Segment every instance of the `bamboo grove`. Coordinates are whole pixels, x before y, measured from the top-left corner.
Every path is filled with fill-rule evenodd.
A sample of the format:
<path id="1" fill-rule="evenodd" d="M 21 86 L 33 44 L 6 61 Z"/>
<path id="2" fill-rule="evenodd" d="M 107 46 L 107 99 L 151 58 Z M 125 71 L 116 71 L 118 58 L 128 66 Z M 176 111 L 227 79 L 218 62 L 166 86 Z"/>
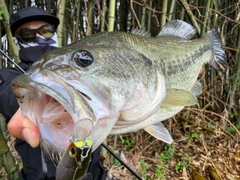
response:
<path id="1" fill-rule="evenodd" d="M 222 129 L 229 123 L 236 124 L 240 123 L 240 4 L 239 0 L 145 0 L 37 0 L 21 0 L 17 1 L 9 0 L 0 0 L 1 24 L 1 34 L 2 40 L 0 43 L 1 49 L 4 51 L 17 62 L 19 61 L 17 57 L 18 51 L 13 42 L 10 32 L 8 20 L 9 15 L 23 7 L 30 6 L 40 7 L 59 17 L 61 23 L 58 28 L 58 32 L 59 47 L 63 46 L 96 33 L 106 31 L 123 31 L 130 32 L 132 28 L 145 28 L 153 37 L 157 35 L 165 23 L 173 19 L 180 19 L 190 23 L 197 29 L 197 38 L 201 36 L 213 26 L 217 26 L 223 40 L 224 47 L 228 58 L 228 66 L 225 73 L 218 73 L 206 64 L 203 72 L 199 78 L 204 87 L 202 95 L 198 98 L 199 106 L 193 107 L 194 110 L 188 109 L 189 113 L 199 113 L 203 114 L 211 119 L 221 119 Z M 1 54 L 0 63 L 0 68 L 7 67 L 13 65 Z M 9 173 L 9 167 L 5 167 Z"/>

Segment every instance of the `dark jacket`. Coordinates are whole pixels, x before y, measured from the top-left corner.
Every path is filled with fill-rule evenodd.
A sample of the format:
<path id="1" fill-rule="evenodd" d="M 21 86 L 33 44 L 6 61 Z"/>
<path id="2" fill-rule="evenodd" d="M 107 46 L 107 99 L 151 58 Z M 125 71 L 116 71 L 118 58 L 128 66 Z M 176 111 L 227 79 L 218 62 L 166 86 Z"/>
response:
<path id="1" fill-rule="evenodd" d="M 25 180 L 46 180 L 55 179 L 55 174 L 56 168 L 52 162 L 52 161 L 43 155 L 41 150 L 39 146 L 36 148 L 32 148 L 29 144 L 24 141 L 17 139 L 16 141 L 15 148 L 21 157 L 22 158 L 23 166 L 20 173 L 20 179 Z M 19 107 L 16 99 L 11 87 L 11 83 L 14 78 L 22 74 L 17 68 L 2 68 L 0 71 L 0 113 L 6 117 L 8 122 L 15 113 Z M 47 52 L 56 48 L 49 46 L 36 46 L 38 47 L 33 47 L 21 49 L 19 55 L 22 62 L 18 65 L 26 71 L 29 67 L 33 63 L 42 55 Z M 93 152 L 92 157 L 92 161 L 90 165 L 87 177 L 84 179 L 102 180 L 106 180 L 106 173 L 105 169 L 102 164 L 100 157 L 100 148 L 99 148 Z"/>

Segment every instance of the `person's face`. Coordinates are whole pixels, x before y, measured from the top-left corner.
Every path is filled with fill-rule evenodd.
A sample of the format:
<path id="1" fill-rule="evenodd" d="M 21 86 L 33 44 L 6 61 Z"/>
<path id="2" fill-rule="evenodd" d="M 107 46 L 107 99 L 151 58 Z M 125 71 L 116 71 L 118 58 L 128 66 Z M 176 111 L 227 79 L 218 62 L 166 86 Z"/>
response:
<path id="1" fill-rule="evenodd" d="M 50 24 L 44 21 L 32 21 L 27 23 L 26 23 L 22 25 L 18 28 L 17 29 L 15 32 L 15 34 L 20 31 L 20 30 L 25 28 L 32 29 L 37 29 L 42 26 L 45 25 L 46 25 Z M 36 36 L 40 36 L 40 34 L 36 33 Z"/>
<path id="2" fill-rule="evenodd" d="M 20 42 L 29 42 L 33 41 L 36 37 L 41 36 L 48 39 L 49 38 L 50 38 L 54 35 L 55 31 L 55 30 L 54 26 L 44 21 L 31 21 L 33 22 L 29 22 L 22 25 L 15 31 L 15 36 L 19 41 Z"/>

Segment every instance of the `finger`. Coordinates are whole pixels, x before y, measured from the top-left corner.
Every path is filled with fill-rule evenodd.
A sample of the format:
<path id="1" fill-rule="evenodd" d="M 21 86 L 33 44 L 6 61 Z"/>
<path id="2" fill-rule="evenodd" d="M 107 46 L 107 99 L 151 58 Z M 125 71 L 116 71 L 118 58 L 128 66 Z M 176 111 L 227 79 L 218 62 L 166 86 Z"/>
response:
<path id="1" fill-rule="evenodd" d="M 40 134 L 38 129 L 36 125 L 30 120 L 26 117 L 24 115 L 23 117 L 20 109 L 18 109 L 18 110 L 11 119 L 8 124 L 8 129 L 10 134 L 15 137 L 23 140 L 29 143 L 32 147 L 36 147 L 39 145 L 40 139 Z"/>

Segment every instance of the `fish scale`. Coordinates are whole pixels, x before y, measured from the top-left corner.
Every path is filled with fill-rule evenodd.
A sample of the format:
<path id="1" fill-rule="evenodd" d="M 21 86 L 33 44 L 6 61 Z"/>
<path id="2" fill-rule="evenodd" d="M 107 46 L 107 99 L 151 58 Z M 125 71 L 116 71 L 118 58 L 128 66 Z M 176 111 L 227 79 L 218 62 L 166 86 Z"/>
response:
<path id="1" fill-rule="evenodd" d="M 188 77 L 194 76 L 193 81 L 195 81 L 198 75 L 199 70 L 203 64 L 203 62 L 206 62 L 210 60 L 212 56 L 211 43 L 208 37 L 205 37 L 202 39 L 193 40 L 189 41 L 181 38 L 173 39 L 173 37 L 164 37 L 162 38 L 151 38 L 144 41 L 138 42 L 134 44 L 129 45 L 136 49 L 147 57 L 147 58 L 152 60 L 154 65 L 159 67 L 159 72 L 165 76 L 166 80 L 166 85 L 168 89 L 175 88 L 179 88 L 178 82 L 185 83 L 181 88 L 188 90 L 191 90 L 192 87 L 186 87 L 193 84 L 188 81 L 190 78 Z M 132 36 L 128 34 L 124 36 L 120 36 L 123 40 L 125 42 L 129 41 L 129 43 L 134 42 L 132 39 L 140 39 L 136 36 Z M 153 45 L 150 52 L 146 47 Z M 185 79 L 179 78 L 177 77 L 185 77 Z M 131 41 L 129 40 L 129 36 L 131 36 Z M 145 39 L 142 36 L 141 39 Z M 175 75 L 178 74 L 178 76 Z"/>

